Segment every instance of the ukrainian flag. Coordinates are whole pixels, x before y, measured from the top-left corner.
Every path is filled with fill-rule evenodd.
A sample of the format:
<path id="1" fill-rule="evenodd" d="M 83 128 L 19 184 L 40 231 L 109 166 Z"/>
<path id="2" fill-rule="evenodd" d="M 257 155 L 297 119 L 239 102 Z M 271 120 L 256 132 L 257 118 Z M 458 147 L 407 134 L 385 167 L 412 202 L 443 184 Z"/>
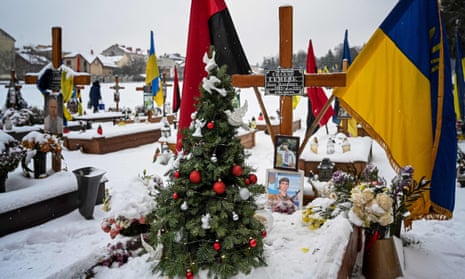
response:
<path id="1" fill-rule="evenodd" d="M 441 18 L 440 6 L 437 0 L 400 0 L 373 35 L 347 71 L 347 87 L 334 89 L 334 93 L 351 115 L 357 119 L 371 136 L 384 147 L 393 167 L 397 170 L 401 167 L 411 165 L 414 169 L 414 177 L 417 181 L 424 176 L 431 181 L 431 190 L 410 208 L 411 220 L 426 217 L 443 219 L 452 217 L 455 200 L 457 142 L 449 55 L 445 30 Z"/>
<path id="2" fill-rule="evenodd" d="M 465 78 L 463 69 L 465 65 L 465 59 L 463 56 L 460 37 L 457 29 L 456 36 L 456 59 L 455 64 L 454 87 L 454 102 L 457 120 L 461 120 L 464 121 L 465 113 Z"/>
<path id="3" fill-rule="evenodd" d="M 159 106 L 162 106 L 164 101 L 160 77 L 159 70 L 155 53 L 153 31 L 150 32 L 151 37 L 149 55 L 146 67 L 146 74 L 145 83 L 152 86 L 152 95 L 153 93 L 155 103 Z"/>
<path id="4" fill-rule="evenodd" d="M 63 98 L 63 103 L 67 104 L 72 95 L 74 86 L 74 78 L 71 71 L 69 71 L 66 67 L 62 67 L 61 76 L 61 90 Z M 63 114 L 65 119 L 68 120 L 72 120 L 72 116 L 66 106 L 63 106 Z"/>

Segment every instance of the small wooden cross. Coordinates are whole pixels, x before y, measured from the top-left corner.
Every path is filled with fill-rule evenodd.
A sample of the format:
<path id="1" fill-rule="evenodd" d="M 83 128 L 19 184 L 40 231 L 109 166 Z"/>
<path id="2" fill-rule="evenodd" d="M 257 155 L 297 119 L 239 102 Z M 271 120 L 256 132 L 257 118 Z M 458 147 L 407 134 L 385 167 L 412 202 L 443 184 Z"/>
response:
<path id="1" fill-rule="evenodd" d="M 114 100 L 116 103 L 116 111 L 119 111 L 119 99 L 120 101 L 119 90 L 121 89 L 125 89 L 125 87 L 120 86 L 119 83 L 119 77 L 117 76 L 115 76 L 115 85 L 110 87 L 110 89 L 114 89 L 115 90 L 114 95 Z"/>
<path id="2" fill-rule="evenodd" d="M 166 83 L 166 72 L 163 72 L 162 75 L 162 82 L 163 102 L 163 106 L 162 110 L 163 116 L 166 116 L 165 106 L 166 100 L 166 93 L 167 87 L 169 87 L 173 85 L 171 84 Z M 151 95 L 153 99 L 152 92 L 152 84 L 148 85 L 147 84 L 142 87 L 136 87 L 137 92 L 138 91 L 142 91 L 144 92 L 144 96 L 149 94 Z M 150 110 L 149 112 L 149 118 L 151 117 Z M 152 102 L 153 104 L 153 100 L 152 98 Z"/>
<path id="3" fill-rule="evenodd" d="M 162 75 L 162 83 L 163 101 L 163 116 L 166 116 L 166 107 L 165 109 L 166 104 L 167 88 L 173 86 L 172 84 L 168 84 L 166 81 L 166 72 L 163 72 Z"/>
<path id="4" fill-rule="evenodd" d="M 10 76 L 10 80 L 9 84 L 5 84 L 5 88 L 9 88 L 14 87 L 15 90 L 17 90 L 21 88 L 22 86 L 17 83 L 15 72 L 15 70 L 11 70 Z"/>
<path id="5" fill-rule="evenodd" d="M 281 6 L 279 9 L 280 33 L 280 68 L 292 68 L 293 44 L 293 10 L 292 6 Z M 246 75 L 240 75 L 236 74 L 232 76 L 232 82 L 233 86 L 242 88 L 249 87 L 253 87 L 261 109 L 264 114 L 265 120 L 273 142 L 274 144 L 274 136 L 268 116 L 260 94 L 257 87 L 263 87 L 265 84 L 265 76 L 260 74 Z M 305 74 L 304 79 L 304 87 L 321 86 L 334 87 L 345 86 L 346 80 L 346 73 L 333 73 L 331 74 Z M 280 133 L 284 135 L 292 135 L 293 132 L 292 127 L 293 120 L 292 113 L 292 96 L 280 96 L 281 101 L 280 114 L 282 118 L 280 124 Z"/>

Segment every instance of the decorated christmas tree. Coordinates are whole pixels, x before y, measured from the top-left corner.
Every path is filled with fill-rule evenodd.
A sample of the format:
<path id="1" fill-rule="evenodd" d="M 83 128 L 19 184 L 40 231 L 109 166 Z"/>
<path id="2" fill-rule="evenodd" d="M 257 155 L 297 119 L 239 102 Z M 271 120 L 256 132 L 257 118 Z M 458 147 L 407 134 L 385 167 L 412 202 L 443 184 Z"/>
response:
<path id="1" fill-rule="evenodd" d="M 226 66 L 219 67 L 214 61 L 214 50 L 210 56 L 205 55 L 204 60 L 208 74 L 203 80 L 199 89 L 201 93 L 193 114 L 191 126 L 183 130 L 182 144 L 183 152 L 178 155 L 169 174 L 169 182 L 156 197 L 157 207 L 153 213 L 151 229 L 151 243 L 159 251 L 152 251 L 155 257 L 159 252 L 159 259 L 155 269 L 172 278 L 178 276 L 192 278 L 201 270 L 208 270 L 208 277 L 227 278 L 240 273 L 249 273 L 252 268 L 265 265 L 263 246 L 263 239 L 266 235 L 264 225 L 254 217 L 257 207 L 255 200 L 258 195 L 264 193 L 264 186 L 257 183 L 257 177 L 246 163 L 247 154 L 236 135 L 238 127 L 247 125 L 241 121 L 248 106 L 238 107 L 233 106 L 237 95 L 231 83 L 231 78 L 226 72 Z"/>

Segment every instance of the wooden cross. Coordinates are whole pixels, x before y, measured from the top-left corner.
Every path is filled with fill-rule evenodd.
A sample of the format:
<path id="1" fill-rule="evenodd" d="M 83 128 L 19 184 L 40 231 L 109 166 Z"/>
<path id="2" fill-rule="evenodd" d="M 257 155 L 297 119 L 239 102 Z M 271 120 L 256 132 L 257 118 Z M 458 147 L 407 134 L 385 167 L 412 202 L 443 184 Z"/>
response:
<path id="1" fill-rule="evenodd" d="M 166 81 L 166 72 L 163 72 L 162 77 L 162 83 L 163 101 L 163 116 L 166 116 L 166 111 L 165 107 L 166 101 L 167 91 L 167 87 L 173 86 L 172 84 L 168 84 Z"/>
<path id="2" fill-rule="evenodd" d="M 52 65 L 55 70 L 59 68 L 62 63 L 62 33 L 60 27 L 52 27 Z M 74 85 L 90 85 L 90 74 L 85 74 L 79 73 L 81 74 L 73 76 Z M 30 75 L 25 75 L 25 84 L 36 84 L 38 80 L 38 74 L 34 74 Z M 53 89 L 57 92 L 59 92 L 59 88 Z"/>
<path id="3" fill-rule="evenodd" d="M 116 111 L 119 111 L 119 101 L 120 99 L 119 94 L 119 90 L 121 89 L 125 89 L 125 87 L 119 86 L 119 77 L 117 76 L 115 76 L 115 85 L 110 87 L 110 89 L 114 89 L 115 90 L 114 95 L 114 100 L 116 103 Z"/>
<path id="4" fill-rule="evenodd" d="M 9 88 L 14 87 L 15 90 L 17 90 L 21 88 L 21 84 L 20 86 L 19 83 L 17 83 L 15 72 L 15 70 L 11 70 L 10 76 L 10 80 L 9 84 L 5 84 L 5 88 Z"/>
<path id="5" fill-rule="evenodd" d="M 171 84 L 167 84 L 166 81 L 166 72 L 163 72 L 162 75 L 162 83 L 163 101 L 163 106 L 162 110 L 163 116 L 166 116 L 165 106 L 166 100 L 166 93 L 167 87 L 172 86 Z M 146 85 L 142 87 L 136 87 L 137 92 L 138 91 L 142 91 L 146 94 L 148 94 L 148 93 L 152 94 L 152 85 Z M 149 118 L 151 118 L 151 113 L 149 110 Z M 152 104 L 153 102 L 153 95 L 152 97 Z"/>
<path id="6" fill-rule="evenodd" d="M 281 6 L 279 9 L 280 33 L 280 49 L 279 53 L 280 57 L 280 68 L 292 68 L 293 46 L 293 11 L 292 6 Z M 249 87 L 253 87 L 257 98 L 265 119 L 267 127 L 274 144 L 274 134 L 259 91 L 258 91 L 257 87 L 264 87 L 265 83 L 265 76 L 260 74 L 246 75 L 240 75 L 236 74 L 232 76 L 232 82 L 233 86 L 242 88 Z M 345 86 L 346 80 L 346 73 L 333 73 L 331 74 L 305 74 L 304 79 L 304 87 L 321 86 L 334 87 Z M 280 133 L 284 135 L 292 135 L 293 131 L 292 126 L 293 121 L 292 112 L 292 96 L 280 96 L 281 102 L 280 113 L 281 117 L 280 126 Z"/>
<path id="7" fill-rule="evenodd" d="M 57 72 L 53 74 L 54 78 L 52 82 L 53 86 L 52 91 L 55 92 L 60 93 L 60 86 L 61 76 L 57 70 L 62 63 L 62 33 L 60 27 L 52 27 L 52 62 L 53 70 Z M 86 85 L 90 84 L 90 74 L 80 74 L 73 77 L 74 85 Z M 54 171 L 61 171 L 61 157 L 58 153 L 52 156 L 52 167 Z M 26 84 L 36 84 L 38 80 L 38 74 L 33 75 L 26 75 L 25 80 Z"/>

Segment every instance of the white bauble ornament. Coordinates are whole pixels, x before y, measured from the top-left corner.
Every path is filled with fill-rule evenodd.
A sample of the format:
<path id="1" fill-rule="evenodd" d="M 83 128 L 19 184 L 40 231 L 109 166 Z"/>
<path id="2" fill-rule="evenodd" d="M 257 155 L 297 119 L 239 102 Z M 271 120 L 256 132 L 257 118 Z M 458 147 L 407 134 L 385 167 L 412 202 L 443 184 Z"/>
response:
<path id="1" fill-rule="evenodd" d="M 211 158 L 210 158 L 213 163 L 216 163 L 218 160 L 218 158 L 217 158 L 215 153 L 213 153 Z"/>
<path id="2" fill-rule="evenodd" d="M 239 219 L 239 218 L 238 214 L 234 211 L 232 213 L 232 217 L 233 221 L 238 221 Z"/>
<path id="3" fill-rule="evenodd" d="M 184 201 L 181 205 L 181 210 L 185 211 L 189 208 L 188 207 L 187 201 Z"/>
<path id="4" fill-rule="evenodd" d="M 239 196 L 240 196 L 242 200 L 247 200 L 250 196 L 251 195 L 249 190 L 246 188 L 241 188 L 239 191 Z"/>
<path id="5" fill-rule="evenodd" d="M 210 229 L 211 227 L 210 225 L 211 215 L 208 213 L 204 215 L 202 215 L 201 220 L 201 224 L 202 222 L 201 227 L 204 229 Z"/>

